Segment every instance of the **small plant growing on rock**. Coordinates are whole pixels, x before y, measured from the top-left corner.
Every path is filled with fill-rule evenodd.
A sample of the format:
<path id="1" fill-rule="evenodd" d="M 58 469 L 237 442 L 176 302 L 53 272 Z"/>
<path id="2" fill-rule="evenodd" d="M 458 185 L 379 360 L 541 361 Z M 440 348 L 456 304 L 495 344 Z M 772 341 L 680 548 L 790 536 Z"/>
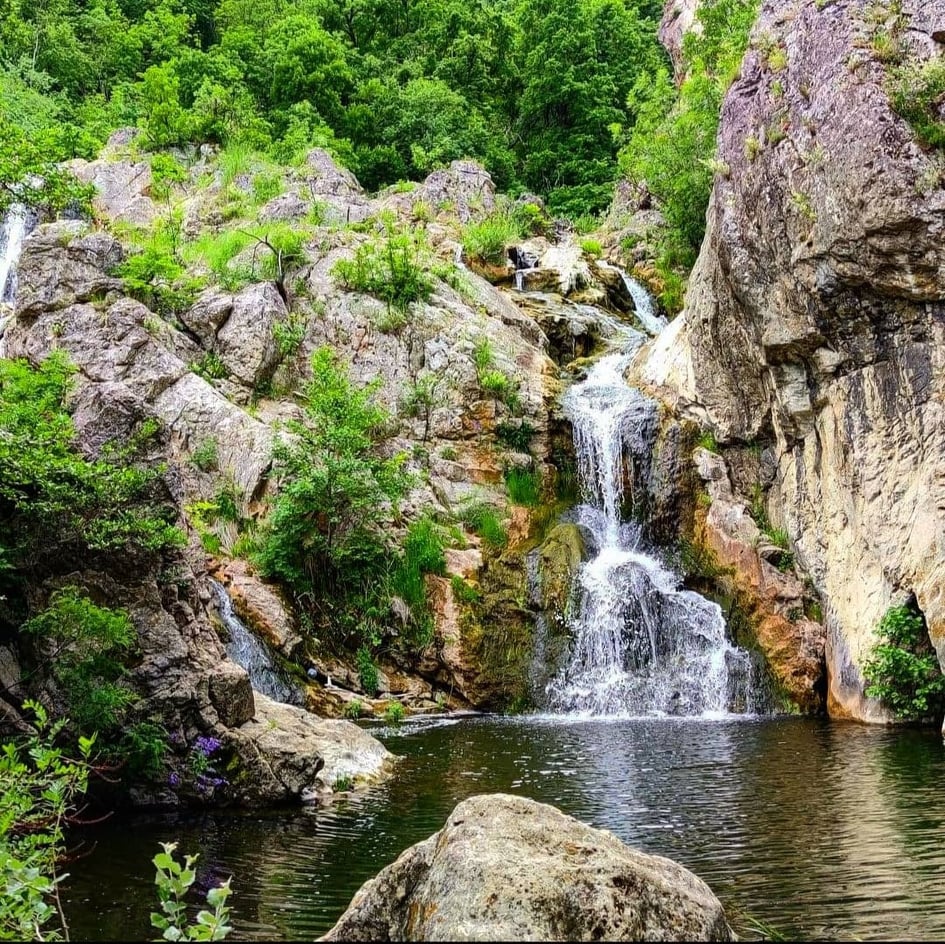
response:
<path id="1" fill-rule="evenodd" d="M 506 260 L 506 246 L 519 238 L 521 231 L 518 221 L 510 214 L 502 212 L 495 212 L 480 222 L 467 224 L 462 235 L 462 246 L 466 256 L 490 265 L 502 265 Z"/>
<path id="2" fill-rule="evenodd" d="M 541 493 L 541 476 L 537 470 L 518 467 L 509 467 L 505 473 L 505 481 L 511 501 L 516 504 L 534 508 L 540 503 Z"/>
<path id="3" fill-rule="evenodd" d="M 190 364 L 191 371 L 211 383 L 214 379 L 226 379 L 229 375 L 229 371 L 219 355 L 212 351 L 207 352 L 198 359 Z"/>
<path id="4" fill-rule="evenodd" d="M 203 472 L 209 472 L 218 467 L 218 446 L 215 438 L 209 437 L 201 442 L 193 451 L 191 457 L 191 461 L 196 468 Z"/>
<path id="5" fill-rule="evenodd" d="M 346 704 L 343 713 L 343 717 L 353 720 L 359 719 L 362 715 L 364 710 L 364 706 L 360 699 L 354 699 Z"/>
<path id="6" fill-rule="evenodd" d="M 390 703 L 386 708 L 384 714 L 384 720 L 390 724 L 399 724 L 406 718 L 406 711 L 401 703 L 396 701 Z"/>
<path id="7" fill-rule="evenodd" d="M 362 645 L 356 652 L 356 661 L 360 683 L 365 692 L 370 695 L 376 695 L 379 689 L 379 676 L 378 669 L 370 649 L 366 645 Z"/>
<path id="8" fill-rule="evenodd" d="M 894 110 L 907 121 L 921 144 L 931 148 L 945 148 L 945 121 L 941 116 L 940 105 L 945 95 L 945 60 L 937 57 L 923 63 L 908 64 L 894 70 L 889 83 L 889 94 Z"/>
<path id="9" fill-rule="evenodd" d="M 601 244 L 598 240 L 590 238 L 585 238 L 581 240 L 580 245 L 582 252 L 591 257 L 596 259 L 602 255 L 603 249 Z"/>
<path id="10" fill-rule="evenodd" d="M 910 599 L 904 604 L 890 608 L 883 617 L 877 630 L 880 640 L 863 666 L 863 675 L 867 683 L 865 695 L 883 700 L 899 719 L 907 721 L 940 719 L 945 709 L 945 679 L 940 668 L 937 656 L 930 643 L 924 618 L 914 600 Z"/>
<path id="11" fill-rule="evenodd" d="M 460 517 L 464 524 L 480 537 L 487 546 L 494 550 L 502 549 L 508 542 L 508 535 L 495 508 L 484 502 L 475 502 L 464 507 L 460 513 Z"/>

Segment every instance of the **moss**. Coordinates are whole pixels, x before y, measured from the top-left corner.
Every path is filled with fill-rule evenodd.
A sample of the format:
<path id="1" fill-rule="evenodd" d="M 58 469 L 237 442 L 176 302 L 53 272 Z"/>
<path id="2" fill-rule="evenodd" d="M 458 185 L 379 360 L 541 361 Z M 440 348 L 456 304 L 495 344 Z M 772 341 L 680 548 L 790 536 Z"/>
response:
<path id="1" fill-rule="evenodd" d="M 584 554 L 584 541 L 580 530 L 575 524 L 559 524 L 552 528 L 539 549 L 539 576 L 542 608 L 548 613 L 563 614 L 567 611 L 574 574 L 582 562 Z"/>

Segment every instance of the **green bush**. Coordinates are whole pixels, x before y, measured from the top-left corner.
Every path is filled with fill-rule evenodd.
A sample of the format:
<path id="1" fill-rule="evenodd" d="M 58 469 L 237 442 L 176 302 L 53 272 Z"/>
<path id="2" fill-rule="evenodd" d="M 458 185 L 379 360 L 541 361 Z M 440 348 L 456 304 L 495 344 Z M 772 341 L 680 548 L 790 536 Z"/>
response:
<path id="1" fill-rule="evenodd" d="M 217 468 L 218 464 L 218 445 L 215 438 L 209 437 L 198 445 L 193 451 L 191 455 L 191 460 L 194 466 L 203 472 L 209 472 Z"/>
<path id="2" fill-rule="evenodd" d="M 399 724 L 406 718 L 406 712 L 403 705 L 399 702 L 391 702 L 386 708 L 384 712 L 384 720 L 390 724 Z"/>
<path id="3" fill-rule="evenodd" d="M 379 689 L 379 679 L 378 668 L 370 650 L 366 645 L 362 645 L 356 652 L 356 662 L 361 686 L 367 694 L 373 696 L 377 694 Z"/>
<path id="4" fill-rule="evenodd" d="M 481 595 L 477 589 L 471 585 L 459 575 L 453 575 L 451 578 L 451 586 L 453 595 L 456 600 L 467 605 L 477 603 L 481 599 Z"/>
<path id="5" fill-rule="evenodd" d="M 141 426 L 139 436 L 130 443 L 103 450 L 101 459 L 89 460 L 74 447 L 74 426 L 65 406 L 71 387 L 72 367 L 62 352 L 55 352 L 35 370 L 24 363 L 0 359 L 0 507 L 0 583 L 9 592 L 9 581 L 28 571 L 34 579 L 73 555 L 124 548 L 157 552 L 183 544 L 183 534 L 168 521 L 172 511 L 153 498 L 159 467 L 147 467 L 136 459 L 137 451 L 154 428 Z M 13 602 L 0 591 L 0 613 Z"/>
<path id="6" fill-rule="evenodd" d="M 502 265 L 506 260 L 506 247 L 521 236 L 521 227 L 519 222 L 512 214 L 504 212 L 495 212 L 481 221 L 467 224 L 464 228 L 461 239 L 464 252 L 469 257 L 493 265 Z"/>
<path id="7" fill-rule="evenodd" d="M 214 379 L 226 379 L 229 375 L 229 371 L 224 362 L 216 352 L 209 351 L 203 354 L 198 360 L 193 362 L 189 365 L 191 371 L 211 383 Z"/>
<path id="8" fill-rule="evenodd" d="M 389 226 L 383 235 L 358 246 L 352 259 L 341 259 L 335 265 L 332 271 L 346 289 L 372 295 L 396 309 L 406 310 L 412 303 L 428 299 L 433 291 L 433 281 L 426 270 L 429 262 L 422 236 L 417 232 L 399 232 Z"/>
<path id="9" fill-rule="evenodd" d="M 601 243 L 597 239 L 585 238 L 580 241 L 580 245 L 582 252 L 594 258 L 597 258 L 601 256 L 603 251 Z"/>
<path id="10" fill-rule="evenodd" d="M 378 568 L 385 567 L 386 553 L 377 528 L 390 506 L 404 494 L 408 480 L 403 468 L 404 456 L 385 457 L 379 450 L 390 415 L 374 401 L 377 384 L 356 389 L 335 354 L 325 346 L 312 356 L 312 378 L 303 392 L 304 419 L 286 424 L 293 438 L 280 441 L 275 450 L 275 462 L 282 482 L 266 524 L 257 561 L 264 574 L 282 580 L 298 594 L 343 595 L 368 584 L 376 585 Z"/>
<path id="11" fill-rule="evenodd" d="M 535 428 L 525 418 L 517 421 L 502 421 L 497 424 L 495 430 L 497 438 L 503 443 L 516 451 L 525 453 L 530 452 L 532 440 L 535 434 Z"/>
<path id="12" fill-rule="evenodd" d="M 517 467 L 509 467 L 505 473 L 505 481 L 511 501 L 516 504 L 531 507 L 537 506 L 540 502 L 541 496 L 541 477 L 539 471 Z"/>
<path id="13" fill-rule="evenodd" d="M 867 696 L 882 699 L 900 720 L 941 720 L 945 707 L 945 681 L 937 657 L 930 643 L 924 618 L 913 600 L 902 605 L 891 607 L 882 618 L 878 628 L 880 639 L 863 666 L 863 674 L 867 684 L 865 690 Z"/>

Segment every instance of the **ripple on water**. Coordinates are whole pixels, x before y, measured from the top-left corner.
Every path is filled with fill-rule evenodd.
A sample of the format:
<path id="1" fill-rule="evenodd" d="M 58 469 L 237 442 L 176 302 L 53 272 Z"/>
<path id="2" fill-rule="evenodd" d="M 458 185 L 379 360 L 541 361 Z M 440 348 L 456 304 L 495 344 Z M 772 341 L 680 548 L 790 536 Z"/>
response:
<path id="1" fill-rule="evenodd" d="M 440 828 L 452 806 L 472 793 L 518 792 L 555 805 L 645 851 L 674 857 L 706 879 L 732 912 L 746 913 L 793 936 L 931 940 L 945 937 L 945 812 L 940 799 L 945 753 L 937 735 L 795 720 L 738 721 L 658 720 L 623 721 L 473 718 L 432 720 L 378 730 L 392 751 L 404 756 L 395 780 L 316 812 L 142 818 L 113 823 L 96 832 L 97 848 L 76 867 L 67 889 L 67 906 L 75 939 L 148 939 L 153 872 L 150 862 L 160 840 L 180 839 L 181 851 L 200 851 L 199 876 L 204 885 L 225 874 L 234 873 L 234 922 L 242 939 L 313 938 L 331 926 L 359 886 L 407 847 Z"/>

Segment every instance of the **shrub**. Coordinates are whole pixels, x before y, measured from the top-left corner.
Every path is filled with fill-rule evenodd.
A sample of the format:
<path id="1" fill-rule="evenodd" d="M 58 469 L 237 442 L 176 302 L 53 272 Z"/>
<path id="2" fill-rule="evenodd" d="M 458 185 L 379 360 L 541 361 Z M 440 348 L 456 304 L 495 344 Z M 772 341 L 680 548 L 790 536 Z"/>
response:
<path id="1" fill-rule="evenodd" d="M 481 599 L 481 595 L 477 589 L 469 584 L 460 575 L 453 575 L 451 578 L 451 587 L 454 598 L 460 603 L 469 604 L 473 604 L 477 602 Z"/>
<path id="2" fill-rule="evenodd" d="M 375 530 L 387 507 L 403 496 L 408 480 L 403 468 L 404 456 L 384 457 L 378 447 L 390 415 L 374 401 L 376 384 L 359 389 L 353 385 L 333 352 L 325 346 L 312 356 L 312 378 L 303 393 L 304 419 L 287 424 L 292 438 L 278 442 L 274 455 L 283 482 L 268 518 L 257 561 L 265 575 L 278 578 L 300 594 L 315 590 L 331 595 L 354 590 L 366 579 L 376 584 L 376 571 L 385 553 Z"/>
<path id="3" fill-rule="evenodd" d="M 298 352 L 304 340 L 307 329 L 307 321 L 304 315 L 298 311 L 292 311 L 285 321 L 275 323 L 273 327 L 273 335 L 278 347 L 280 358 L 284 359 L 292 356 Z"/>
<path id="4" fill-rule="evenodd" d="M 881 619 L 878 629 L 880 639 L 863 666 L 863 674 L 867 684 L 865 691 L 867 696 L 882 699 L 901 720 L 941 719 L 945 706 L 945 678 L 941 671 L 937 657 L 930 643 L 924 619 L 913 599 L 902 605 L 891 607 Z"/>
<path id="5" fill-rule="evenodd" d="M 598 240 L 589 238 L 585 238 L 580 241 L 580 245 L 582 252 L 594 258 L 601 256 L 603 251 L 601 243 Z"/>
<path id="6" fill-rule="evenodd" d="M 531 470 L 519 467 L 509 467 L 505 473 L 505 481 L 511 501 L 516 504 L 532 507 L 536 506 L 540 503 L 541 491 L 541 476 L 537 470 Z"/>
<path id="7" fill-rule="evenodd" d="M 467 224 L 463 231 L 461 239 L 463 248 L 467 256 L 492 265 L 500 265 L 506 261 L 506 246 L 521 236 L 521 223 L 512 215 L 505 212 L 495 212 L 480 222 Z"/>
<path id="8" fill-rule="evenodd" d="M 530 452 L 531 441 L 535 434 L 535 428 L 525 418 L 516 422 L 502 421 L 496 425 L 496 436 L 502 443 L 519 452 Z"/>
<path id="9" fill-rule="evenodd" d="M 208 233 L 203 235 L 188 247 L 189 258 L 201 260 L 208 268 L 216 281 L 228 291 L 233 291 L 252 281 L 252 269 L 248 266 L 233 267 L 231 263 L 235 257 L 248 247 L 252 240 L 251 236 L 239 230 L 226 230 L 214 234 Z"/>
<path id="10" fill-rule="evenodd" d="M 370 650 L 366 645 L 362 645 L 356 652 L 356 661 L 360 683 L 366 693 L 373 696 L 377 694 L 379 687 L 379 679 L 378 668 Z"/>
<path id="11" fill-rule="evenodd" d="M 177 843 L 161 843 L 163 851 L 155 856 L 153 860 L 156 870 L 155 880 L 162 913 L 152 912 L 151 924 L 162 933 L 162 940 L 175 941 L 223 941 L 233 929 L 228 924 L 230 911 L 226 903 L 231 891 L 229 878 L 222 884 L 209 888 L 206 893 L 206 904 L 210 910 L 201 910 L 192 924 L 188 924 L 186 898 L 197 876 L 194 866 L 198 856 L 186 856 L 182 864 L 174 858 Z"/>
<path id="12" fill-rule="evenodd" d="M 360 718 L 363 712 L 364 707 L 362 702 L 358 699 L 354 699 L 347 703 L 343 711 L 344 718 L 355 719 Z"/>
<path id="13" fill-rule="evenodd" d="M 53 593 L 48 607 L 23 625 L 22 631 L 46 640 L 52 649 L 50 658 L 54 674 L 61 684 L 68 704 L 68 712 L 80 729 L 89 734 L 95 730 L 114 731 L 124 719 L 128 708 L 138 699 L 135 693 L 121 683 L 127 674 L 122 662 L 133 649 L 137 639 L 133 625 L 126 612 L 97 606 L 77 587 L 67 587 Z"/>
<path id="14" fill-rule="evenodd" d="M 426 300 L 433 292 L 433 282 L 426 270 L 427 266 L 426 249 L 421 234 L 414 232 L 399 232 L 388 226 L 383 235 L 358 246 L 352 259 L 341 259 L 334 265 L 333 272 L 346 289 L 370 294 L 394 308 L 405 310 L 414 302 Z"/>
<path id="15" fill-rule="evenodd" d="M 406 712 L 403 705 L 399 702 L 391 702 L 386 708 L 384 714 L 384 720 L 391 724 L 399 724 L 406 718 Z"/>
<path id="16" fill-rule="evenodd" d="M 698 438 L 697 443 L 698 446 L 712 453 L 717 454 L 719 450 L 718 444 L 713 430 L 709 429 L 702 432 Z"/>
<path id="17" fill-rule="evenodd" d="M 23 707 L 35 715 L 32 731 L 22 743 L 5 743 L 0 751 L 0 888 L 0 940 L 53 940 L 61 938 L 59 931 L 46 927 L 55 919 L 63 933 L 66 927 L 57 892 L 57 884 L 67 876 L 58 874 L 58 866 L 64 852 L 64 831 L 66 823 L 79 813 L 78 800 L 87 790 L 94 737 L 79 739 L 79 760 L 71 760 L 55 742 L 66 724 L 65 720 L 52 724 L 41 704 L 27 701 Z"/>
<path id="18" fill-rule="evenodd" d="M 214 379 L 226 379 L 229 375 L 229 371 L 224 362 L 216 352 L 209 351 L 203 354 L 198 360 L 191 363 L 190 368 L 191 371 L 211 383 Z"/>

